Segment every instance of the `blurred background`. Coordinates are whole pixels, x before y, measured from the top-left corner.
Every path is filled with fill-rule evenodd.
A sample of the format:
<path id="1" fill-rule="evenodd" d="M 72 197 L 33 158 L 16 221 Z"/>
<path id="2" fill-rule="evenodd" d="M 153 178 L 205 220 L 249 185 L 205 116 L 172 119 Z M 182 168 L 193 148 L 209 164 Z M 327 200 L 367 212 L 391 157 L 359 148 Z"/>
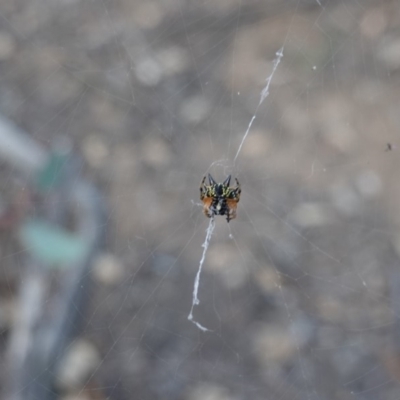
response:
<path id="1" fill-rule="evenodd" d="M 6 0 L 0 3 L 0 374 L 1 399 L 123 400 L 128 399 L 200 400 L 323 399 L 398 399 L 400 394 L 400 235 L 400 187 L 398 177 L 400 165 L 400 3 L 394 0 L 36 0 Z M 219 216 L 205 259 L 199 290 L 200 304 L 194 308 L 194 319 L 212 331 L 204 333 L 187 319 L 192 303 L 192 292 L 209 220 L 203 216 L 198 187 L 203 176 L 210 172 L 219 183 L 231 174 L 243 185 L 237 218 L 229 223 Z M 267 99 L 258 107 L 261 92 L 272 71 L 277 51 L 283 46 L 283 57 L 272 79 Z M 236 154 L 255 111 L 257 116 L 236 160 Z"/>

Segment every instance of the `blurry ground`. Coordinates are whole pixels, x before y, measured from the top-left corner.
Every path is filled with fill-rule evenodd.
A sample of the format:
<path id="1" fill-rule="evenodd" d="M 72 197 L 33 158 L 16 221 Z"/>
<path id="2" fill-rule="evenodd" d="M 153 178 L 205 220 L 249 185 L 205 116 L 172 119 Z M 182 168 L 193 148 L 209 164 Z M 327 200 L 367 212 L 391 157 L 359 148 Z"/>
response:
<path id="1" fill-rule="evenodd" d="M 83 346 L 94 347 L 95 377 L 81 376 L 85 386 L 74 388 L 75 398 L 220 400 L 235 399 L 398 399 L 400 371 L 394 349 L 399 306 L 395 300 L 398 263 L 400 195 L 398 180 L 400 142 L 399 138 L 400 4 L 396 1 L 319 1 L 227 0 L 199 1 L 170 0 L 160 1 L 7 0 L 0 5 L 0 111 L 46 146 L 59 134 L 71 137 L 88 165 L 84 172 L 107 196 L 109 207 L 106 253 L 95 265 L 93 287 L 82 333 Z M 207 223 L 198 204 L 198 184 L 208 169 L 218 181 L 231 172 L 240 179 L 243 190 L 237 219 L 228 225 L 219 217 L 204 266 L 195 318 L 215 332 L 204 334 L 187 320 L 194 278 L 201 256 Z M 0 318 L 4 353 L 21 265 L 6 233 L 1 247 L 3 276 L 0 286 Z M 260 108 L 253 127 L 233 169 L 231 163 L 259 100 L 259 94 L 271 70 L 276 51 L 284 44 L 284 56 L 271 84 L 270 95 Z M 8 173 L 0 178 L 3 191 L 9 194 L 13 187 Z M 71 387 L 62 384 L 62 396 L 73 395 Z"/>

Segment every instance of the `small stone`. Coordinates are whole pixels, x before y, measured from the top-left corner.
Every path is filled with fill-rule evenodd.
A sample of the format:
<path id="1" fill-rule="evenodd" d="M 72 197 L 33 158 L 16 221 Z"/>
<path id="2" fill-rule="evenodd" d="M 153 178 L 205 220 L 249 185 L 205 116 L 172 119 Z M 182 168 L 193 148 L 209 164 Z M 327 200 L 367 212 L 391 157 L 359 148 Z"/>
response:
<path id="1" fill-rule="evenodd" d="M 314 338 L 316 330 L 316 325 L 315 320 L 309 317 L 304 313 L 298 312 L 294 317 L 290 325 L 290 329 L 291 333 L 295 338 L 297 349 L 301 348 L 305 346 Z"/>
<path id="2" fill-rule="evenodd" d="M 350 152 L 354 146 L 356 142 L 356 133 L 352 127 L 348 123 L 342 122 L 336 122 L 331 121 L 331 123 L 325 125 L 323 132 L 328 142 L 334 147 L 342 152 Z"/>
<path id="3" fill-rule="evenodd" d="M 310 130 L 311 122 L 309 113 L 304 106 L 304 104 L 289 104 L 286 108 L 284 113 L 282 117 L 282 122 L 287 130 L 295 137 L 304 137 L 308 134 Z"/>
<path id="4" fill-rule="evenodd" d="M 160 51 L 157 56 L 158 59 L 163 68 L 165 75 L 169 76 L 183 72 L 188 69 L 190 63 L 190 59 L 185 49 L 181 47 L 177 46 L 173 46 Z"/>
<path id="5" fill-rule="evenodd" d="M 332 186 L 330 190 L 333 204 L 338 211 L 348 216 L 353 215 L 360 211 L 359 207 L 360 205 L 360 197 L 353 188 L 343 183 L 339 183 Z"/>
<path id="6" fill-rule="evenodd" d="M 157 85 L 161 81 L 162 75 L 162 70 L 159 64 L 152 58 L 148 57 L 141 60 L 136 64 L 135 72 L 136 76 L 140 83 L 146 86 L 152 87 Z"/>
<path id="7" fill-rule="evenodd" d="M 332 25 L 334 28 L 339 30 L 346 34 L 350 34 L 354 26 L 358 22 L 355 18 L 357 8 L 355 4 L 349 2 L 343 3 L 339 2 L 331 9 L 327 17 L 329 21 L 328 23 Z"/>
<path id="8" fill-rule="evenodd" d="M 132 15 L 137 26 L 143 29 L 152 29 L 156 27 L 161 21 L 164 15 L 164 12 L 162 8 L 161 3 L 155 1 L 149 0 L 145 0 L 137 5 Z"/>
<path id="9" fill-rule="evenodd" d="M 120 260 L 113 254 L 105 253 L 98 256 L 94 264 L 93 269 L 93 277 L 99 282 L 105 285 L 115 285 L 121 282 L 124 276 L 124 267 Z"/>
<path id="10" fill-rule="evenodd" d="M 237 398 L 230 395 L 228 389 L 222 386 L 212 383 L 203 383 L 196 386 L 190 390 L 186 398 L 188 400 L 234 400 Z"/>
<path id="11" fill-rule="evenodd" d="M 355 100 L 360 103 L 364 103 L 370 105 L 376 105 L 377 99 L 379 99 L 382 94 L 383 89 L 381 83 L 376 80 L 363 80 L 355 86 L 354 93 Z"/>
<path id="12" fill-rule="evenodd" d="M 339 348 L 335 349 L 332 359 L 332 366 L 339 374 L 339 376 L 345 379 L 349 379 L 349 375 L 353 373 L 359 366 L 364 360 L 364 364 L 365 363 L 367 348 L 366 350 L 366 345 L 361 342 L 363 341 L 355 342 L 351 342 L 345 339 L 341 341 Z M 374 385 L 369 387 L 369 390 L 375 389 Z"/>
<path id="13" fill-rule="evenodd" d="M 279 288 L 282 283 L 281 277 L 273 266 L 266 266 L 260 270 L 256 274 L 256 283 L 262 288 L 263 292 L 268 294 L 275 293 Z"/>
<path id="14" fill-rule="evenodd" d="M 378 59 L 384 64 L 386 68 L 392 71 L 397 71 L 400 67 L 400 39 L 396 38 L 388 38 L 378 47 L 377 54 Z"/>
<path id="15" fill-rule="evenodd" d="M 326 99 L 321 99 L 317 105 L 318 112 L 317 119 L 319 122 L 321 132 L 327 142 L 332 146 L 341 152 L 348 153 L 352 151 L 356 143 L 357 135 L 350 122 L 353 105 L 345 97 L 333 95 Z"/>
<path id="16" fill-rule="evenodd" d="M 163 139 L 155 137 L 150 138 L 146 138 L 144 141 L 141 154 L 142 154 L 142 160 L 149 165 L 155 168 L 159 168 L 166 167 L 170 163 L 172 159 L 172 155 L 169 146 L 165 143 Z"/>
<path id="17" fill-rule="evenodd" d="M 323 318 L 327 320 L 332 322 L 339 321 L 343 318 L 343 305 L 337 299 L 331 298 L 325 296 L 320 298 L 316 299 L 315 303 L 317 307 L 319 315 Z"/>
<path id="18" fill-rule="evenodd" d="M 177 259 L 167 254 L 154 254 L 152 262 L 152 271 L 162 277 L 168 272 L 168 273 L 170 277 L 175 273 L 177 273 L 177 268 L 172 271 L 171 270 L 171 266 L 175 265 L 177 261 Z"/>
<path id="19" fill-rule="evenodd" d="M 14 38 L 8 34 L 4 32 L 0 32 L 0 61 L 4 61 L 8 59 L 14 54 L 16 46 Z"/>
<path id="20" fill-rule="evenodd" d="M 32 2 L 26 2 L 22 8 L 19 8 L 19 11 L 14 13 L 10 22 L 12 25 L 12 29 L 22 38 L 26 38 L 30 37 L 35 33 L 41 28 L 45 29 L 46 25 L 53 16 L 53 7 L 40 7 L 40 12 L 38 12 L 38 3 L 34 1 Z M 1 3 L 3 9 L 3 4 L 9 3 L 11 2 L 3 1 Z M 39 46 L 31 46 L 36 48 Z M 2 14 L 3 16 L 6 14 Z"/>
<path id="21" fill-rule="evenodd" d="M 10 299 L 2 299 L 0 302 L 0 331 L 4 331 L 3 332 L 12 327 L 13 323 L 14 323 L 15 317 L 17 311 L 15 301 L 14 301 Z"/>
<path id="22" fill-rule="evenodd" d="M 395 234 L 393 240 L 392 238 L 392 242 L 394 246 L 394 248 L 398 256 L 400 257 L 400 232 L 399 232 Z"/>
<path id="23" fill-rule="evenodd" d="M 364 197 L 371 198 L 375 197 L 381 193 L 382 187 L 382 182 L 379 176 L 375 171 L 370 170 L 362 172 L 357 178 L 356 184 L 359 191 Z"/>
<path id="24" fill-rule="evenodd" d="M 60 72 L 58 73 L 46 78 L 41 87 L 41 94 L 44 102 L 48 105 L 54 106 L 59 105 L 72 100 L 74 97 L 78 102 L 79 98 L 79 93 L 81 89 L 81 83 L 77 80 L 64 73 Z"/>
<path id="25" fill-rule="evenodd" d="M 86 340 L 82 339 L 78 339 L 70 345 L 60 364 L 56 379 L 56 384 L 59 389 L 66 391 L 76 391 L 82 389 L 90 376 L 95 370 L 101 361 L 100 354 L 93 344 Z"/>
<path id="26" fill-rule="evenodd" d="M 122 370 L 131 376 L 139 375 L 142 372 L 146 370 L 146 368 L 151 368 L 148 366 L 149 360 L 145 351 L 141 347 L 133 346 L 124 347 L 130 349 L 127 351 L 125 351 L 121 358 L 122 358 L 121 363 Z"/>
<path id="27" fill-rule="evenodd" d="M 243 263 L 238 260 L 230 244 L 213 246 L 209 250 L 207 256 L 208 259 L 207 268 L 213 271 L 219 275 L 223 283 L 227 288 L 232 289 L 238 288 L 244 284 L 247 278 L 248 271 L 243 267 Z"/>
<path id="28" fill-rule="evenodd" d="M 242 152 L 243 155 L 248 158 L 261 157 L 261 156 L 265 157 L 265 155 L 270 149 L 271 145 L 269 137 L 271 137 L 270 133 L 266 131 L 254 130 L 246 139 L 243 145 Z"/>
<path id="29" fill-rule="evenodd" d="M 84 140 L 82 149 L 86 160 L 90 166 L 97 168 L 101 166 L 105 161 L 109 153 L 108 148 L 104 142 L 100 139 L 98 134 L 92 134 L 87 137 Z"/>
<path id="30" fill-rule="evenodd" d="M 321 325 L 318 330 L 316 339 L 318 343 L 318 348 L 330 348 L 334 349 L 336 347 L 340 346 L 340 344 L 343 340 L 342 330 L 335 326 L 327 326 Z"/>
<path id="31" fill-rule="evenodd" d="M 35 48 L 18 54 L 22 59 L 23 66 L 27 68 L 27 74 L 33 68 L 40 71 L 41 76 L 45 83 L 47 77 L 51 76 L 56 71 L 60 68 L 60 66 L 67 62 L 67 55 L 65 49 L 58 47 L 47 45 L 43 45 L 45 46 L 39 47 L 35 46 Z"/>
<path id="32" fill-rule="evenodd" d="M 204 5 L 210 14 L 211 15 L 215 15 L 222 19 L 224 15 L 225 16 L 229 16 L 231 12 L 232 13 L 233 13 L 237 6 L 237 2 L 234 0 L 220 0 L 216 1 L 210 2 L 205 2 Z"/>
<path id="33" fill-rule="evenodd" d="M 89 394 L 83 393 L 79 393 L 77 394 L 71 394 L 61 397 L 61 400 L 94 400 L 87 395 Z"/>
<path id="34" fill-rule="evenodd" d="M 201 96 L 193 96 L 193 97 L 186 99 L 183 103 L 180 110 L 180 115 L 183 121 L 186 123 L 193 125 L 197 124 L 203 121 L 208 115 L 210 111 L 209 105 L 205 98 Z"/>
<path id="35" fill-rule="evenodd" d="M 93 96 L 89 103 L 90 117 L 102 131 L 109 132 L 110 136 L 119 136 L 123 135 L 126 130 L 127 114 L 122 109 L 117 106 L 106 96 Z"/>
<path id="36" fill-rule="evenodd" d="M 261 363 L 262 364 L 268 367 L 271 362 L 282 363 L 286 362 L 294 356 L 297 350 L 296 340 L 287 328 L 276 326 L 278 325 L 262 324 L 256 330 L 254 338 L 254 350 L 256 355 Z"/>
<path id="37" fill-rule="evenodd" d="M 227 268 L 220 272 L 220 275 L 224 284 L 227 288 L 231 290 L 240 288 L 245 284 L 247 277 L 247 272 L 243 266 L 239 263 L 231 264 L 229 269 Z"/>
<path id="38" fill-rule="evenodd" d="M 161 226 L 169 216 L 165 211 L 165 204 L 163 207 L 163 202 L 159 192 L 159 187 L 153 184 L 142 184 L 140 190 L 135 195 L 135 209 L 140 210 L 140 221 L 146 221 L 148 227 L 152 229 Z M 132 205 L 129 201 L 125 207 L 129 209 L 126 212 L 122 213 L 121 218 L 128 221 L 128 222 L 125 221 L 120 224 L 129 223 L 130 220 L 135 221 L 133 218 L 128 219 L 126 218 L 127 212 L 132 214 Z"/>
<path id="39" fill-rule="evenodd" d="M 359 25 L 361 33 L 365 36 L 371 39 L 378 37 L 386 28 L 388 22 L 385 14 L 383 9 L 374 8 L 372 9 L 367 9 Z"/>
<path id="40" fill-rule="evenodd" d="M 60 5 L 67 7 L 76 6 L 83 0 L 59 0 L 59 5 Z"/>
<path id="41" fill-rule="evenodd" d="M 325 204 L 309 202 L 301 204 L 295 208 L 291 215 L 291 219 L 293 220 L 295 224 L 303 228 L 317 227 L 326 225 L 331 222 L 333 218 L 329 210 Z"/>

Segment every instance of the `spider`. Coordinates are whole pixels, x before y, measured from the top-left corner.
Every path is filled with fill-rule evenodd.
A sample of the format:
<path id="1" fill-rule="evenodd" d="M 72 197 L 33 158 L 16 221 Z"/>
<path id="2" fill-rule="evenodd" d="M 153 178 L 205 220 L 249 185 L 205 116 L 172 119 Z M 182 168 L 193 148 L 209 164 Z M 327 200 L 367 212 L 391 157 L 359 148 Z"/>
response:
<path id="1" fill-rule="evenodd" d="M 236 218 L 236 212 L 237 204 L 240 200 L 241 188 L 238 179 L 235 178 L 236 184 L 236 188 L 229 187 L 231 176 L 230 174 L 223 183 L 216 183 L 210 174 L 208 174 L 209 185 L 205 185 L 206 176 L 204 176 L 200 186 L 200 198 L 203 203 L 203 211 L 206 216 L 210 218 L 216 215 L 225 215 L 228 223 L 232 219 Z"/>

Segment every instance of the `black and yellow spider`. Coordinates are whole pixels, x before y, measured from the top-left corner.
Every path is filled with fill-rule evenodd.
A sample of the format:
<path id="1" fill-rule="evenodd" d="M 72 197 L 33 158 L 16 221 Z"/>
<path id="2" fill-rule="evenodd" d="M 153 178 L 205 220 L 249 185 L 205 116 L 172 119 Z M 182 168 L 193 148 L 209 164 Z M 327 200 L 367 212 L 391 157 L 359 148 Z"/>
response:
<path id="1" fill-rule="evenodd" d="M 236 188 L 229 187 L 231 176 L 229 175 L 223 183 L 216 183 L 210 174 L 208 174 L 209 185 L 205 185 L 206 176 L 204 176 L 200 186 L 200 198 L 203 203 L 203 211 L 206 216 L 210 218 L 216 215 L 226 215 L 227 223 L 232 219 L 236 218 L 236 212 L 237 204 L 240 200 L 241 188 L 238 180 L 235 177 L 236 184 Z"/>

